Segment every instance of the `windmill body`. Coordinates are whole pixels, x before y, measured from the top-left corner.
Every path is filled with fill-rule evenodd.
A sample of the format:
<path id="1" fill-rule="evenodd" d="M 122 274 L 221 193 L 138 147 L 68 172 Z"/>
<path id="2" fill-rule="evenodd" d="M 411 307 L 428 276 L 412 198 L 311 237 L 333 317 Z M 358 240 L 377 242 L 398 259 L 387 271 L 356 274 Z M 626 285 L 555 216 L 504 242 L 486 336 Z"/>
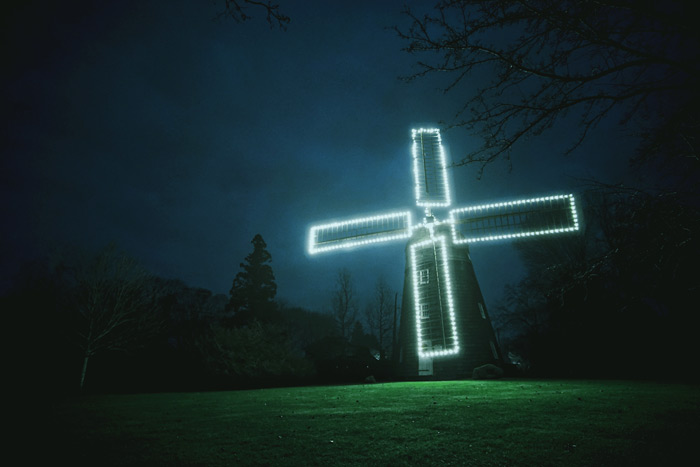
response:
<path id="1" fill-rule="evenodd" d="M 542 235 L 559 234 L 579 230 L 579 224 L 573 196 L 568 194 L 471 206 L 449 210 L 446 219 L 441 221 L 432 212 L 450 208 L 451 202 L 444 149 L 438 129 L 412 130 L 412 162 L 417 206 L 424 209 L 424 218 L 421 223 L 413 224 L 411 211 L 406 211 L 358 218 L 310 227 L 307 250 L 312 254 L 388 241 L 407 240 L 405 275 L 400 326 L 398 359 L 400 375 L 408 379 L 424 378 L 452 379 L 472 376 L 472 369 L 485 363 L 502 363 L 501 357 L 488 314 L 469 255 L 469 244 L 509 239 L 522 239 Z"/>
<path id="2" fill-rule="evenodd" d="M 442 224 L 433 227 L 433 242 L 429 228 L 417 228 L 406 246 L 406 261 L 397 361 L 399 375 L 405 378 L 457 379 L 471 376 L 473 368 L 487 363 L 502 364 L 501 355 L 472 264 L 468 245 L 452 243 L 449 225 Z"/>

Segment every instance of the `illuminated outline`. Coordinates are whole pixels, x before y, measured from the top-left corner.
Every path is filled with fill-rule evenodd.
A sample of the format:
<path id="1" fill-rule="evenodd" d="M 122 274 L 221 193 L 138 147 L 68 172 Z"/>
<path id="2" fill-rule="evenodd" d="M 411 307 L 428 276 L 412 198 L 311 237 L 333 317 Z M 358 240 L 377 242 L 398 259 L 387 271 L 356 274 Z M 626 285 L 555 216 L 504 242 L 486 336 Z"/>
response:
<path id="1" fill-rule="evenodd" d="M 412 216 L 410 211 L 360 218 L 314 226 L 310 228 L 309 233 L 307 249 L 310 254 L 340 249 L 350 248 L 363 245 L 407 238 L 410 238 L 413 229 L 412 222 Z M 337 228 L 387 219 L 401 218 L 405 218 L 405 227 L 404 232 L 398 234 L 382 236 L 382 232 L 377 232 L 374 237 L 361 239 L 356 236 L 357 240 L 352 240 L 353 237 L 336 241 L 336 243 L 323 246 L 318 246 L 317 241 L 317 232 L 322 229 Z"/>
<path id="2" fill-rule="evenodd" d="M 452 287 L 446 250 L 447 248 L 445 236 L 433 237 L 433 229 L 430 228 L 431 238 L 421 242 L 411 245 L 410 249 L 414 302 L 416 317 L 417 340 L 418 346 L 418 354 L 420 358 L 440 357 L 459 353 L 459 341 L 458 337 L 452 292 Z M 418 286 L 418 271 L 416 268 L 416 249 L 430 243 L 441 243 L 441 252 L 443 267 L 443 276 L 445 279 L 445 287 L 447 298 L 450 323 L 452 327 L 453 343 L 453 348 L 436 351 L 423 352 L 422 348 L 421 309 L 420 296 Z M 437 271 L 438 265 L 435 266 Z"/>
<path id="3" fill-rule="evenodd" d="M 420 207 L 448 207 L 451 203 L 451 198 L 446 168 L 446 159 L 439 129 L 425 129 L 421 128 L 412 130 L 412 146 L 413 168 L 416 204 Z M 445 198 L 445 202 L 429 202 L 421 201 L 421 194 L 422 192 L 419 180 L 419 168 L 418 145 L 416 135 L 420 133 L 433 133 L 437 135 L 439 150 L 440 171 L 442 175 L 442 181 L 444 184 Z"/>
<path id="4" fill-rule="evenodd" d="M 452 236 L 454 244 L 460 244 L 516 238 L 518 238 L 552 234 L 570 232 L 579 230 L 579 223 L 575 203 L 575 197 L 571 194 L 566 195 L 558 195 L 506 202 L 495 203 L 450 210 L 449 215 L 449 222 L 452 227 Z M 482 209 L 489 209 L 507 206 L 516 206 L 522 204 L 540 202 L 568 198 L 573 223 L 572 227 L 549 229 L 537 231 L 479 237 L 458 238 L 457 233 L 457 223 L 455 219 L 455 213 L 466 212 Z"/>
<path id="5" fill-rule="evenodd" d="M 449 220 L 442 222 L 436 220 L 428 221 L 427 217 L 431 216 L 429 207 L 448 207 L 451 203 L 451 196 L 446 168 L 446 157 L 439 129 L 420 129 L 412 129 L 413 144 L 412 149 L 416 202 L 417 206 L 426 208 L 426 220 L 421 224 L 412 225 L 411 211 L 361 218 L 315 226 L 310 228 L 307 251 L 311 254 L 400 239 L 410 238 L 416 228 L 427 228 L 430 232 L 430 239 L 411 245 L 410 252 L 416 319 L 418 354 L 420 358 L 430 358 L 458 354 L 460 351 L 448 258 L 446 235 L 434 237 L 434 227 L 445 222 L 451 225 L 453 245 L 459 244 L 569 232 L 579 230 L 579 222 L 573 195 L 559 195 L 507 202 L 487 204 L 451 210 L 449 214 Z M 468 238 L 458 238 L 455 217 L 457 213 L 483 209 L 488 209 L 569 198 L 572 227 L 553 229 L 546 229 L 541 231 Z M 421 306 L 418 285 L 419 277 L 416 268 L 416 249 L 431 243 L 441 245 L 442 268 L 453 339 L 452 348 L 423 352 L 422 329 L 420 315 Z M 419 181 L 419 161 L 416 137 L 420 133 L 436 133 L 438 148 L 438 169 L 444 184 L 444 202 L 431 202 L 421 201 L 421 187 Z M 398 234 L 388 235 L 378 232 L 371 233 L 369 239 L 358 236 L 342 238 L 338 240 L 330 240 L 323 246 L 317 246 L 317 234 L 321 229 L 348 226 L 374 221 L 401 217 L 405 219 L 405 227 L 397 230 Z M 436 272 L 439 267 L 436 263 Z"/>

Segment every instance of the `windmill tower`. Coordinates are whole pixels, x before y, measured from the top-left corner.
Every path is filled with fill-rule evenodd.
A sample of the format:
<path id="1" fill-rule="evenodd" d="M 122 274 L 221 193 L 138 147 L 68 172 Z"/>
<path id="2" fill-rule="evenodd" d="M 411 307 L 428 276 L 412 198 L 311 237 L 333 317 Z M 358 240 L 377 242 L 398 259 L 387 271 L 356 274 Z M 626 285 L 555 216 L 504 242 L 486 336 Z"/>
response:
<path id="1" fill-rule="evenodd" d="M 558 195 L 450 209 L 445 220 L 439 220 L 432 210 L 446 210 L 452 205 L 446 166 L 446 157 L 438 128 L 412 130 L 412 158 L 416 205 L 424 210 L 423 221 L 413 225 L 411 211 L 390 213 L 313 226 L 308 233 L 308 252 L 312 254 L 382 242 L 407 239 L 404 284 L 400 330 L 399 371 L 401 376 L 408 379 L 426 378 L 453 379 L 471 376 L 473 368 L 486 363 L 501 363 L 502 359 L 469 255 L 469 243 L 515 239 L 577 231 L 579 224 L 573 195 Z"/>

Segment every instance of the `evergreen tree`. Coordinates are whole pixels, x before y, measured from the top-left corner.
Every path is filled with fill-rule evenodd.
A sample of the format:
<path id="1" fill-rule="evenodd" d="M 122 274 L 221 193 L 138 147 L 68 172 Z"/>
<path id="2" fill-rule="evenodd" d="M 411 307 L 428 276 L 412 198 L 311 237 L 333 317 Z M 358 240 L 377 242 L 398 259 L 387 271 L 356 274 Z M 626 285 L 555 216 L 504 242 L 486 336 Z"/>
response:
<path id="1" fill-rule="evenodd" d="M 267 251 L 265 242 L 260 234 L 256 234 L 251 243 L 254 247 L 253 252 L 245 258 L 245 262 L 240 264 L 241 270 L 234 279 L 227 309 L 234 312 L 234 322 L 239 325 L 246 324 L 254 320 L 268 321 L 272 318 L 276 308 L 274 300 L 277 287 L 273 271 L 270 265 L 272 255 Z"/>

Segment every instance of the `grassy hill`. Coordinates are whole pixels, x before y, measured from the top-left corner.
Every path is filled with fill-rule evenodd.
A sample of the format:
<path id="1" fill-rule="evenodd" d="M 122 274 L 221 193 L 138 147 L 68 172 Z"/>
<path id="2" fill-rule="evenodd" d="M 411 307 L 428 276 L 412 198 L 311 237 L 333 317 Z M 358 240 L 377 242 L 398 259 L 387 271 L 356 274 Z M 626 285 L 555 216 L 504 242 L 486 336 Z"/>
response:
<path id="1" fill-rule="evenodd" d="M 647 382 L 498 380 L 492 381 L 414 382 L 367 385 L 284 388 L 225 392 L 87 396 L 54 403 L 49 436 L 56 444 L 49 451 L 54 461 L 66 461 L 73 465 L 515 465 L 692 465 L 683 455 L 694 452 L 700 433 L 700 391 L 698 386 Z"/>

